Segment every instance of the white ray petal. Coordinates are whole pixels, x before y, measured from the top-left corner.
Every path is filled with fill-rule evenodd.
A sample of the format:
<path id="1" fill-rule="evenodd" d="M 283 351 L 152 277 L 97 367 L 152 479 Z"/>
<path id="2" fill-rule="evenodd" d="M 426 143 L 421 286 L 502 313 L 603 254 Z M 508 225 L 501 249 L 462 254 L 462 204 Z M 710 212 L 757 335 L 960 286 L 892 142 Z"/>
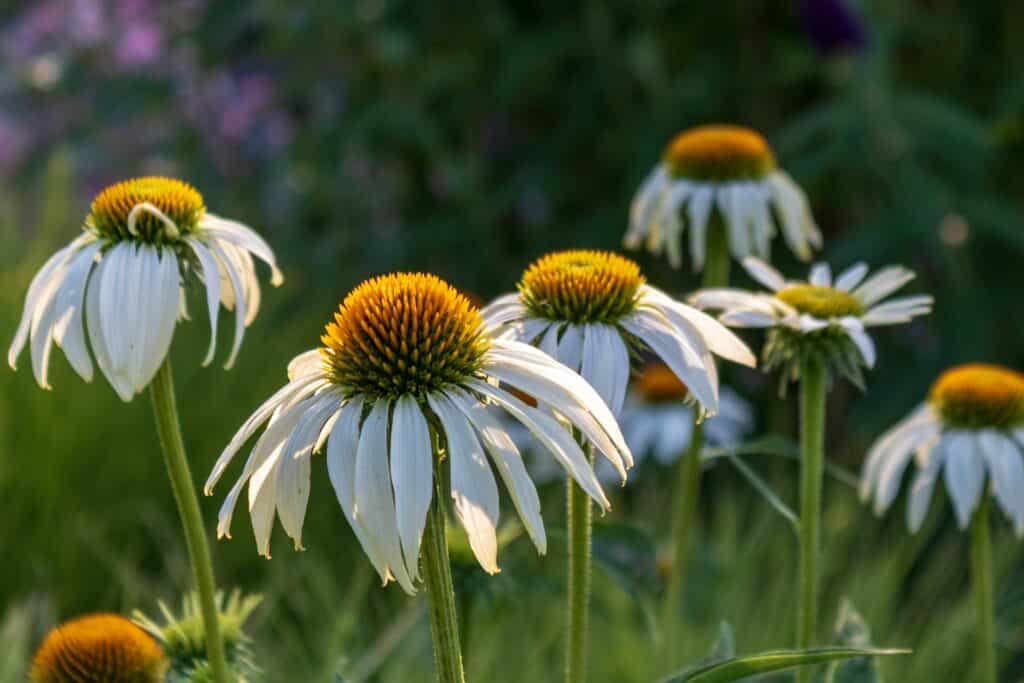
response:
<path id="1" fill-rule="evenodd" d="M 714 199 L 714 191 L 712 187 L 704 184 L 697 184 L 687 205 L 687 214 L 690 239 L 691 258 L 693 262 L 694 269 L 698 271 L 702 269 L 706 260 L 706 249 L 709 218 Z"/>
<path id="2" fill-rule="evenodd" d="M 227 275 L 230 285 L 230 289 L 233 293 L 235 321 L 234 337 L 231 350 L 223 369 L 231 369 L 237 357 L 244 335 L 247 306 L 241 277 L 224 250 L 216 240 L 210 240 L 209 248 L 218 261 L 220 266 Z"/>
<path id="3" fill-rule="evenodd" d="M 630 371 L 629 353 L 618 332 L 614 327 L 596 323 L 584 326 L 584 339 L 581 369 L 582 376 L 598 393 L 616 416 L 620 414 Z"/>
<path id="4" fill-rule="evenodd" d="M 277 266 L 273 251 L 260 235 L 244 224 L 226 219 L 207 212 L 200 221 L 199 227 L 218 238 L 229 242 L 252 253 L 269 265 L 272 270 L 271 284 L 276 287 L 283 283 L 283 276 Z"/>
<path id="5" fill-rule="evenodd" d="M 1024 465 L 1021 449 L 1008 438 L 996 430 L 984 430 L 976 435 L 976 443 L 988 466 L 993 489 L 996 499 L 1014 526 L 1015 532 L 1019 537 L 1024 531 Z"/>
<path id="6" fill-rule="evenodd" d="M 862 323 L 858 318 L 851 316 L 845 316 L 839 320 L 840 325 L 844 328 L 860 353 L 868 368 L 873 368 L 877 358 L 874 342 L 866 332 Z"/>
<path id="7" fill-rule="evenodd" d="M 490 575 L 500 572 L 496 559 L 497 549 L 496 529 L 499 516 L 499 501 L 497 485 L 480 443 L 466 418 L 443 393 L 429 393 L 427 397 L 429 404 L 442 423 L 447 441 L 450 459 L 451 493 L 456 514 L 468 537 L 471 548 L 482 568 Z"/>
<path id="8" fill-rule="evenodd" d="M 866 309 L 874 304 L 900 288 L 915 277 L 914 272 L 899 266 L 891 266 L 879 270 L 850 293 L 859 300 Z"/>
<path id="9" fill-rule="evenodd" d="M 392 419 L 390 449 L 392 485 L 394 489 L 398 532 L 402 547 L 408 574 L 415 579 L 419 576 L 418 562 L 422 537 L 434 489 L 433 472 L 433 454 L 428 424 L 416 400 L 409 396 L 403 396 L 396 401 Z"/>
<path id="10" fill-rule="evenodd" d="M 778 291 L 784 289 L 787 285 L 786 281 L 780 273 L 766 262 L 754 257 L 747 257 L 742 260 L 743 267 L 752 278 L 772 291 Z"/>
<path id="11" fill-rule="evenodd" d="M 448 395 L 476 430 L 503 480 L 517 511 L 540 555 L 546 553 L 547 544 L 539 497 L 535 486 L 511 437 L 487 407 L 463 391 L 454 389 Z"/>
<path id="12" fill-rule="evenodd" d="M 355 479 L 356 516 L 362 523 L 367 533 L 367 539 L 379 549 L 379 555 L 386 560 L 388 568 L 405 592 L 411 595 L 416 592 L 403 560 L 398 532 L 395 504 L 389 465 L 387 437 L 389 402 L 378 401 L 373 406 L 363 425 L 357 452 Z"/>
<path id="13" fill-rule="evenodd" d="M 604 510 L 610 509 L 610 505 L 592 468 L 579 446 L 568 432 L 551 416 L 522 402 L 516 397 L 481 380 L 472 380 L 466 384 L 471 389 L 492 400 L 525 426 L 565 469 L 589 496 Z"/>
<path id="14" fill-rule="evenodd" d="M 70 363 L 80 377 L 87 382 L 91 382 L 93 375 L 93 367 L 86 342 L 84 322 L 85 295 L 89 279 L 100 245 L 92 242 L 74 255 L 69 263 L 68 272 L 56 297 L 56 310 L 57 318 L 53 330 L 54 340 L 64 351 Z"/>
<path id="15" fill-rule="evenodd" d="M 858 262 L 845 270 L 837 277 L 834 286 L 836 289 L 849 292 L 860 284 L 869 271 L 868 266 L 863 262 Z"/>
<path id="16" fill-rule="evenodd" d="M 969 522 L 971 515 L 977 506 L 983 493 L 986 469 L 983 457 L 978 451 L 976 441 L 969 432 L 959 431 L 950 431 L 945 434 L 936 448 L 942 448 L 945 452 L 944 478 L 951 498 L 960 528 L 965 529 Z"/>

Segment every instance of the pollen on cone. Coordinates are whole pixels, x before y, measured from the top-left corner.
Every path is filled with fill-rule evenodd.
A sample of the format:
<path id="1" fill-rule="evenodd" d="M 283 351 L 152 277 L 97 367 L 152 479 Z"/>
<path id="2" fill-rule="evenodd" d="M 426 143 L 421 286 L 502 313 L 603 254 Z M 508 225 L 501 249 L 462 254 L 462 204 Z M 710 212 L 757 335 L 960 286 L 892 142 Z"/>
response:
<path id="1" fill-rule="evenodd" d="M 30 678 L 34 683 L 156 683 L 162 680 L 166 665 L 164 653 L 152 637 L 128 619 L 112 614 L 95 614 L 67 621 L 49 632 L 36 654 L 31 667 Z"/>

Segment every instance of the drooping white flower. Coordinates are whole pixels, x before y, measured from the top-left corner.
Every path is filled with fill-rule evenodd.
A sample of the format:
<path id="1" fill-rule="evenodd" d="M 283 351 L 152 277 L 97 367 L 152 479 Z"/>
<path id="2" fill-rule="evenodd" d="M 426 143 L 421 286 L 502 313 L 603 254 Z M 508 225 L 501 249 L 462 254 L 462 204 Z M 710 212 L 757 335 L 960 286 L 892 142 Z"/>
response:
<path id="1" fill-rule="evenodd" d="M 621 412 L 630 375 L 630 347 L 645 348 L 662 360 L 689 387 L 688 400 L 697 403 L 701 415 L 714 415 L 719 409 L 718 377 L 712 353 L 751 367 L 757 363 L 752 353 L 732 332 L 711 317 L 646 284 L 635 262 L 609 252 L 580 250 L 551 253 L 534 262 L 524 273 L 517 293 L 501 296 L 482 310 L 483 319 L 498 336 L 531 344 L 582 375 L 598 392 L 616 415 Z"/>
<path id="2" fill-rule="evenodd" d="M 93 378 L 92 357 L 121 399 L 127 402 L 147 386 L 167 355 L 179 315 L 183 312 L 185 288 L 197 284 L 205 290 L 212 335 L 204 366 L 214 359 L 219 306 L 235 311 L 235 338 L 224 368 L 231 368 L 241 344 L 245 328 L 254 320 L 261 302 L 253 255 L 270 265 L 275 287 L 283 281 L 270 248 L 262 238 L 245 225 L 208 213 L 199 192 L 185 183 L 168 178 L 146 177 L 118 183 L 102 191 L 93 202 L 81 235 L 51 257 L 37 273 L 29 286 L 22 318 L 7 356 L 12 369 L 25 344 L 30 343 L 33 370 L 38 385 L 49 390 L 48 371 L 52 346 L 61 348 L 75 371 L 87 382 Z"/>
<path id="3" fill-rule="evenodd" d="M 753 130 L 734 125 L 704 125 L 681 132 L 668 146 L 661 161 L 644 181 L 632 201 L 629 228 L 624 238 L 624 246 L 634 249 L 645 245 L 654 255 L 666 252 L 670 264 L 676 268 L 682 267 L 683 235 L 688 234 L 691 258 L 695 271 L 703 268 L 707 252 L 708 232 L 716 224 L 723 226 L 730 251 L 737 260 L 753 255 L 769 260 L 771 242 L 779 228 L 793 253 L 802 260 L 810 260 L 813 249 L 821 247 L 821 234 L 815 223 L 804 193 L 785 171 L 778 168 L 772 151 L 763 137 Z"/>
<path id="4" fill-rule="evenodd" d="M 748 257 L 743 264 L 748 273 L 772 292 L 767 293 L 728 288 L 700 290 L 689 299 L 696 307 L 722 311 L 719 320 L 733 327 L 769 328 L 771 336 L 765 348 L 766 368 L 784 367 L 794 376 L 807 354 L 821 354 L 823 363 L 835 365 L 852 380 L 860 383 L 859 366 L 872 368 L 876 360 L 876 347 L 866 328 L 905 323 L 932 310 L 933 298 L 929 295 L 908 296 L 884 302 L 882 301 L 914 278 L 913 271 L 897 266 L 886 267 L 868 278 L 868 267 L 861 262 L 850 267 L 833 280 L 830 267 L 823 263 L 813 264 L 807 281 L 787 281 L 778 271 L 759 259 Z"/>
<path id="5" fill-rule="evenodd" d="M 880 516 L 892 505 L 899 491 L 904 474 L 912 460 L 917 468 L 908 493 L 906 518 L 908 528 L 915 533 L 922 526 L 936 483 L 942 479 L 949 494 L 959 526 L 965 529 L 982 498 L 990 492 L 1011 522 L 1018 537 L 1024 537 L 1024 375 L 1008 368 L 984 364 L 967 364 L 948 369 L 933 385 L 928 399 L 907 417 L 880 437 L 869 452 L 862 471 L 860 494 L 863 500 L 873 499 L 874 512 Z"/>
<path id="6" fill-rule="evenodd" d="M 477 309 L 452 287 L 435 277 L 421 274 L 392 274 L 371 279 L 349 293 L 322 338 L 323 347 L 298 355 L 288 367 L 289 381 L 247 420 L 219 458 L 205 486 L 208 495 L 242 445 L 266 423 L 220 513 L 218 535 L 228 537 L 233 511 L 243 488 L 248 484 L 249 509 L 260 554 L 267 555 L 275 515 L 298 548 L 309 494 L 312 455 L 325 448 L 329 475 L 346 519 L 385 583 L 395 579 L 409 594 L 415 591 L 421 540 L 438 473 L 437 443 L 450 470 L 450 492 L 456 515 L 482 568 L 490 573 L 498 572 L 496 529 L 500 504 L 494 470 L 499 474 L 533 542 L 542 554 L 547 548 L 538 495 L 517 448 L 499 420 L 501 411 L 523 424 L 590 497 L 606 510 L 609 503 L 587 458 L 562 421 L 566 421 L 582 432 L 621 474 L 633 459 L 611 412 L 591 386 L 572 371 L 531 346 L 490 336 Z M 530 406 L 510 391 L 513 387 L 537 399 L 538 407 Z"/>

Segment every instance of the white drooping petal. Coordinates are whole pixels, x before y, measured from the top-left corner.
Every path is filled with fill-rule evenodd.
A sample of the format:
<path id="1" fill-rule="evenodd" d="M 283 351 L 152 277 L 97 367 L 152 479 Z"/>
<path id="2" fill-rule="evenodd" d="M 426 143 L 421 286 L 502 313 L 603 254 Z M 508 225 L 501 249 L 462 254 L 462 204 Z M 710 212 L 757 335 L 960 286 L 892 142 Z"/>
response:
<path id="1" fill-rule="evenodd" d="M 221 298 L 220 294 L 221 284 L 220 272 L 215 257 L 198 239 L 190 238 L 185 241 L 190 247 L 198 260 L 202 271 L 203 282 L 206 293 L 209 321 L 211 330 L 211 337 L 207 354 L 202 363 L 203 366 L 209 365 L 213 359 L 216 347 L 217 322 Z"/>
<path id="2" fill-rule="evenodd" d="M 744 215 L 742 202 L 743 192 L 742 183 L 727 183 L 718 187 L 716 194 L 716 203 L 720 213 L 724 218 L 727 231 L 730 250 L 735 258 L 741 259 L 749 255 L 751 251 L 749 235 Z"/>
<path id="3" fill-rule="evenodd" d="M 495 341 L 484 358 L 484 371 L 547 404 L 564 416 L 585 435 L 625 478 L 625 467 L 632 466 L 632 458 L 615 418 L 606 403 L 582 377 L 531 346 L 507 341 Z"/>
<path id="4" fill-rule="evenodd" d="M 422 537 L 433 492 L 433 455 L 428 424 L 416 400 L 409 396 L 404 396 L 396 400 L 392 419 L 390 449 L 392 482 L 394 489 L 398 532 L 402 547 L 408 574 L 415 579 L 419 576 L 418 562 Z"/>
<path id="5" fill-rule="evenodd" d="M 691 326 L 697 331 L 712 352 L 734 362 L 751 367 L 756 367 L 756 358 L 749 348 L 733 333 L 721 323 L 710 316 L 695 308 L 674 300 L 665 293 L 650 286 L 645 286 L 642 290 L 642 303 L 652 302 L 658 304 L 657 308 L 676 326 L 687 329 Z"/>
<path id="6" fill-rule="evenodd" d="M 233 366 L 238 354 L 244 335 L 247 312 L 247 305 L 241 277 L 232 261 L 223 248 L 216 240 L 211 240 L 209 244 L 210 250 L 217 259 L 222 270 L 227 276 L 230 287 L 223 288 L 222 299 L 227 290 L 233 291 L 233 297 L 235 321 L 235 327 L 233 344 L 224 368 L 229 369 Z"/>
<path id="7" fill-rule="evenodd" d="M 104 258 L 100 260 L 91 277 L 86 292 L 86 325 L 89 336 L 90 345 L 100 369 L 119 397 L 124 401 L 130 401 L 134 394 L 133 389 L 128 381 L 115 373 L 110 351 L 106 341 L 101 320 L 100 292 L 106 269 L 110 266 L 110 261 Z"/>
<path id="8" fill-rule="evenodd" d="M 73 256 L 69 264 L 68 272 L 56 296 L 56 319 L 53 329 L 54 340 L 63 350 L 73 368 L 86 382 L 90 382 L 93 376 L 93 366 L 86 341 L 84 324 L 85 294 L 96 256 L 100 248 L 99 243 L 90 243 Z"/>
<path id="9" fill-rule="evenodd" d="M 767 263 L 755 257 L 747 257 L 742 260 L 743 267 L 752 278 L 772 291 L 778 291 L 783 289 L 788 285 L 781 274 Z"/>
<path id="10" fill-rule="evenodd" d="M 936 449 L 941 448 L 945 451 L 944 476 L 947 489 L 950 495 L 960 528 L 965 529 L 970 521 L 970 517 L 980 501 L 984 486 L 986 469 L 983 455 L 979 451 L 972 434 L 964 431 L 950 431 L 944 434 Z"/>
<path id="11" fill-rule="evenodd" d="M 231 243 L 255 255 L 272 268 L 271 284 L 278 287 L 283 281 L 283 276 L 277 266 L 273 251 L 260 235 L 244 224 L 223 218 L 207 212 L 200 221 L 199 225 L 200 229 L 211 234 L 217 238 Z"/>
<path id="12" fill-rule="evenodd" d="M 330 393 L 312 398 L 283 447 L 277 471 L 276 494 L 278 515 L 287 534 L 293 539 L 296 549 L 302 549 L 302 533 L 310 492 L 310 460 L 324 424 L 330 416 L 338 411 L 338 398 Z"/>
<path id="13" fill-rule="evenodd" d="M 690 340 L 679 335 L 665 317 L 653 311 L 640 309 L 622 319 L 621 325 L 645 344 L 679 377 L 706 411 L 712 414 L 717 412 L 717 382 L 712 379 L 711 368 L 706 366 L 706 348 L 695 348 Z"/>
<path id="14" fill-rule="evenodd" d="M 904 453 L 912 454 L 921 444 L 937 436 L 941 428 L 939 421 L 928 404 L 921 404 L 909 417 L 888 430 L 874 443 L 867 456 L 863 467 L 859 490 L 860 498 L 865 501 L 874 493 L 878 492 L 878 475 L 891 457 L 900 457 Z M 876 505 L 876 511 L 888 508 L 887 502 L 885 505 Z"/>
<path id="15" fill-rule="evenodd" d="M 899 266 L 891 266 L 879 270 L 851 292 L 854 297 L 858 299 L 866 309 L 874 304 L 900 288 L 915 277 L 914 272 Z"/>
<path id="16" fill-rule="evenodd" d="M 631 202 L 629 228 L 623 239 L 623 244 L 626 248 L 633 249 L 638 247 L 646 234 L 658 201 L 658 197 L 664 188 L 667 177 L 666 169 L 662 164 L 658 164 L 648 175 L 643 182 Z"/>
<path id="17" fill-rule="evenodd" d="M 604 510 L 610 509 L 610 505 L 590 464 L 579 446 L 568 431 L 548 414 L 527 405 L 513 395 L 492 386 L 486 382 L 475 379 L 467 382 L 467 387 L 493 401 L 526 427 L 555 458 L 588 495 Z"/>
<path id="18" fill-rule="evenodd" d="M 766 177 L 765 182 L 768 186 L 772 201 L 779 215 L 783 236 L 793 253 L 802 260 L 809 260 L 811 256 L 811 246 L 820 246 L 820 234 L 815 224 L 805 196 L 795 182 L 784 172 L 780 170 L 772 173 Z"/>
<path id="19" fill-rule="evenodd" d="M 528 473 L 518 449 L 506 430 L 487 407 L 461 390 L 453 390 L 448 395 L 476 430 L 505 484 L 515 507 L 539 553 L 546 554 L 546 536 L 541 513 L 541 504 L 534 484 Z"/>
<path id="20" fill-rule="evenodd" d="M 479 311 L 485 324 L 492 329 L 520 319 L 526 317 L 527 311 L 518 293 L 514 293 L 501 296 L 488 304 Z"/>
<path id="21" fill-rule="evenodd" d="M 844 328 L 860 353 L 867 367 L 870 368 L 874 367 L 876 360 L 876 351 L 874 343 L 870 336 L 866 332 L 862 323 L 858 318 L 851 316 L 845 316 L 839 320 L 840 325 Z"/>
<path id="22" fill-rule="evenodd" d="M 500 571 L 497 562 L 497 539 L 496 530 L 499 514 L 499 501 L 497 485 L 481 445 L 467 419 L 446 396 L 440 393 L 428 393 L 427 397 L 429 404 L 442 423 L 450 457 L 451 493 L 456 514 L 468 537 L 471 549 L 484 571 L 492 575 Z"/>
<path id="23" fill-rule="evenodd" d="M 387 561 L 380 553 L 376 544 L 370 542 L 366 528 L 356 514 L 356 500 L 355 496 L 357 451 L 360 438 L 360 425 L 364 404 L 362 399 L 357 397 L 347 402 L 332 429 L 327 444 L 327 467 L 330 480 L 341 508 L 348 522 L 364 551 L 377 571 L 384 585 L 394 578 L 388 568 Z"/>
<path id="24" fill-rule="evenodd" d="M 82 235 L 74 240 L 67 246 L 59 250 L 48 259 L 32 279 L 26 294 L 22 316 L 8 352 L 8 363 L 12 369 L 16 369 L 17 358 L 28 339 L 31 323 L 40 305 L 40 299 L 52 285 L 53 275 L 63 268 L 67 262 L 80 248 L 93 240 L 92 235 Z"/>
<path id="25" fill-rule="evenodd" d="M 599 323 L 584 325 L 584 338 L 581 369 L 582 376 L 598 393 L 616 416 L 620 414 L 629 378 L 630 366 L 629 353 L 618 331 L 613 327 Z"/>
<path id="26" fill-rule="evenodd" d="M 564 326 L 557 348 L 557 355 L 551 356 L 571 370 L 579 373 L 583 360 L 583 354 L 585 341 L 584 332 L 584 326 L 570 323 Z"/>
<path id="27" fill-rule="evenodd" d="M 287 376 L 291 382 L 302 377 L 315 374 L 322 374 L 323 370 L 323 352 L 318 348 L 301 353 L 290 361 L 287 367 Z"/>
<path id="28" fill-rule="evenodd" d="M 685 228 L 681 213 L 686 200 L 695 188 L 692 184 L 684 181 L 676 181 L 668 191 L 662 213 L 665 222 L 664 233 L 664 239 L 668 260 L 671 267 L 678 269 L 682 267 L 682 234 Z"/>
<path id="29" fill-rule="evenodd" d="M 144 390 L 163 363 L 169 351 L 177 321 L 180 281 L 179 265 L 173 254 L 168 250 L 158 254 L 155 247 L 150 255 L 151 263 L 151 270 L 157 273 L 148 286 L 154 288 L 147 307 L 140 296 L 140 305 L 144 306 L 142 313 L 139 317 L 147 327 L 146 344 L 139 349 L 137 367 L 139 371 L 135 381 L 136 393 Z M 139 283 L 140 288 L 148 285 L 144 283 Z"/>
<path id="30" fill-rule="evenodd" d="M 406 593 L 413 595 L 415 590 L 403 559 L 398 532 L 394 497 L 390 472 L 387 438 L 389 403 L 384 401 L 378 401 L 373 406 L 363 425 L 359 441 L 356 460 L 355 484 L 356 515 L 366 530 L 367 540 L 377 548 L 381 557 L 387 562 L 387 567 Z"/>
<path id="31" fill-rule="evenodd" d="M 1014 526 L 1015 533 L 1020 537 L 1024 532 L 1024 464 L 1020 447 L 1000 432 L 993 430 L 981 430 L 975 437 L 978 450 L 984 457 L 988 467 L 994 493 L 997 501 Z"/>
<path id="32" fill-rule="evenodd" d="M 942 460 L 937 457 L 930 457 L 924 467 L 920 468 L 915 475 L 908 494 L 907 513 L 907 525 L 912 534 L 919 531 L 924 521 L 935 485 L 942 470 Z"/>
<path id="33" fill-rule="evenodd" d="M 694 189 L 687 204 L 687 216 L 690 239 L 691 258 L 695 270 L 701 270 L 706 262 L 707 240 L 710 214 L 713 208 L 714 196 L 714 188 L 705 184 L 697 184 Z"/>

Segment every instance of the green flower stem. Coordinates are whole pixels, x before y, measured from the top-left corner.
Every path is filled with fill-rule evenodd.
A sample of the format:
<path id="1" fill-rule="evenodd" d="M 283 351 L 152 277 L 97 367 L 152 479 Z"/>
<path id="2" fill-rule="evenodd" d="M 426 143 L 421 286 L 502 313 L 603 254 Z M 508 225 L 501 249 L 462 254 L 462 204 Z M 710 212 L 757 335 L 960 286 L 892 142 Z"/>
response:
<path id="1" fill-rule="evenodd" d="M 800 595 L 798 617 L 797 647 L 802 650 L 813 646 L 817 627 L 818 601 L 818 585 L 817 564 L 820 550 L 821 522 L 821 498 L 823 478 L 826 395 L 826 369 L 821 363 L 809 361 L 802 366 L 800 381 L 801 453 L 800 562 Z M 812 669 L 805 667 L 797 672 L 797 683 L 808 683 L 811 679 Z"/>
<path id="2" fill-rule="evenodd" d="M 997 683 L 996 643 L 994 601 L 993 557 L 990 520 L 991 500 L 988 495 L 984 495 L 978 508 L 974 514 L 971 526 L 971 571 L 977 621 L 977 640 L 975 648 L 980 672 L 979 683 Z"/>
<path id="3" fill-rule="evenodd" d="M 591 574 L 592 505 L 589 497 L 572 478 L 567 478 L 567 533 L 569 546 L 568 567 L 568 599 L 567 648 L 565 670 L 565 683 L 580 683 L 586 679 L 586 657 Z M 593 462 L 592 452 L 589 444 L 578 439 L 588 459 Z"/>
<path id="4" fill-rule="evenodd" d="M 214 683 L 227 683 L 232 680 L 226 662 L 216 603 L 214 575 L 200 508 L 184 447 L 176 405 L 171 367 L 169 357 L 158 371 L 150 385 L 150 394 L 159 439 L 185 534 L 187 547 L 193 567 L 205 633 L 207 658 Z"/>
<path id="5" fill-rule="evenodd" d="M 697 509 L 700 490 L 699 483 L 701 472 L 700 456 L 703 445 L 703 431 L 699 420 L 695 419 L 689 448 L 677 464 L 678 472 L 670 529 L 670 542 L 667 549 L 667 559 L 670 572 L 665 594 L 663 624 L 670 629 L 666 642 L 670 645 L 673 638 L 671 630 L 679 611 L 685 575 L 685 559 L 690 535 Z M 702 287 L 707 288 L 726 287 L 729 281 L 731 262 L 725 225 L 716 211 L 712 216 L 708 232 L 706 258 L 702 278 Z"/>
<path id="6" fill-rule="evenodd" d="M 465 683 L 463 663 L 460 645 L 458 622 L 445 527 L 446 523 L 440 490 L 436 489 L 428 513 L 424 534 L 421 558 L 421 571 L 425 585 L 436 669 L 436 680 L 440 683 Z"/>

